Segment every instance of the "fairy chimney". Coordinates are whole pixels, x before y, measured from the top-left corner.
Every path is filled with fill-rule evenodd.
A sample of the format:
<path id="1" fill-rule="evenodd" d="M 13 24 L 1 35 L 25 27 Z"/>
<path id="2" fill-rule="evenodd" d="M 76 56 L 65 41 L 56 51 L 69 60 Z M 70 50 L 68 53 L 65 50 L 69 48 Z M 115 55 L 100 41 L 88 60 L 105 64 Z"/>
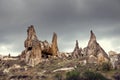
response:
<path id="1" fill-rule="evenodd" d="M 59 49 L 58 51 L 57 39 L 57 35 L 54 31 L 53 35 L 52 42 L 50 50 L 50 54 L 51 52 L 53 56 L 57 56 L 58 54 Z"/>
<path id="2" fill-rule="evenodd" d="M 74 50 L 72 53 L 72 56 L 73 58 L 77 58 L 82 57 L 82 53 L 81 55 L 82 48 L 79 48 L 79 44 L 77 39 L 76 42 Z"/>
<path id="3" fill-rule="evenodd" d="M 95 56 L 98 60 L 98 63 L 108 62 L 109 60 L 109 58 L 107 54 L 102 48 L 99 44 L 100 43 L 97 43 L 96 37 L 94 33 L 93 33 L 91 29 L 90 33 L 91 33 L 90 39 L 88 43 L 88 47 L 87 45 L 86 50 L 87 48 L 86 53 L 89 57 L 91 55 Z"/>
<path id="4" fill-rule="evenodd" d="M 21 55 L 21 59 L 23 59 L 28 65 L 33 66 L 34 66 L 40 63 L 41 61 L 41 46 L 39 41 L 36 35 L 36 33 L 33 25 L 32 25 L 28 27 L 27 32 L 27 38 L 24 43 L 25 50 L 23 51 Z"/>

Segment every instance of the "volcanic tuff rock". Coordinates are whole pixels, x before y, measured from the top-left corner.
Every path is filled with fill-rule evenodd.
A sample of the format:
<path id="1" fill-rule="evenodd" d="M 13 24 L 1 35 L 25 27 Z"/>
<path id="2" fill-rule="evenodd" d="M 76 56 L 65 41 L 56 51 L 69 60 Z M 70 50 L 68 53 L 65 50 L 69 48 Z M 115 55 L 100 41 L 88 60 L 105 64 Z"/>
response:
<path id="1" fill-rule="evenodd" d="M 45 56 L 47 55 L 58 56 L 58 53 L 59 49 L 58 51 L 57 39 L 57 35 L 54 31 L 52 41 L 51 45 L 50 43 L 47 42 L 49 41 L 44 40 L 46 41 L 40 41 L 42 51 L 42 55 Z"/>
<path id="2" fill-rule="evenodd" d="M 112 51 L 107 52 L 109 53 L 110 61 L 112 65 L 113 69 L 114 69 L 118 68 L 119 70 L 120 66 L 120 54 L 116 53 L 118 52 Z"/>
<path id="3" fill-rule="evenodd" d="M 33 25 L 32 24 L 29 28 L 28 26 L 27 33 L 27 38 L 24 43 L 25 50 L 23 51 L 21 56 L 25 61 L 28 65 L 33 66 L 34 66 L 39 63 L 41 62 L 41 46 L 39 41 L 36 35 L 36 33 Z"/>
<path id="4" fill-rule="evenodd" d="M 55 32 L 53 33 L 52 44 L 50 50 L 50 54 L 51 52 L 53 56 L 57 56 L 58 49 L 57 40 L 57 34 Z"/>
<path id="5" fill-rule="evenodd" d="M 90 39 L 88 43 L 88 46 L 83 50 L 85 50 L 84 54 L 86 54 L 88 56 L 92 55 L 96 57 L 98 59 L 98 63 L 106 62 L 109 61 L 109 58 L 107 54 L 106 53 L 97 42 L 96 39 L 96 37 L 92 31 L 92 29 L 90 33 L 91 33 Z"/>
<path id="6" fill-rule="evenodd" d="M 41 58 L 44 57 L 48 57 L 48 55 L 57 56 L 58 55 L 58 51 L 57 38 L 57 34 L 55 33 L 53 33 L 52 43 L 50 45 L 50 42 L 49 44 L 47 40 L 43 41 L 38 40 L 38 38 L 37 38 L 35 30 L 33 25 L 32 24 L 29 28 L 28 26 L 27 33 L 27 38 L 24 43 L 25 50 L 24 50 L 20 56 L 20 59 L 25 61 L 28 65 L 33 66 L 34 66 L 41 62 Z"/>
<path id="7" fill-rule="evenodd" d="M 77 39 L 76 42 L 76 44 L 73 52 L 72 53 L 72 57 L 74 58 L 78 58 L 83 55 L 81 54 L 82 48 L 79 48 L 79 44 Z"/>

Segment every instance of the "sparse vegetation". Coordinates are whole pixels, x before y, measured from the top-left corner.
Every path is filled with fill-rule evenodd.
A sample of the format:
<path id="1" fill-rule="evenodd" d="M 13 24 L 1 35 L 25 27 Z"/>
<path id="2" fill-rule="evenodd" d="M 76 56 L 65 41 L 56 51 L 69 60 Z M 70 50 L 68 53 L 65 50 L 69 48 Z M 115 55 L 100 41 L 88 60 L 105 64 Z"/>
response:
<path id="1" fill-rule="evenodd" d="M 111 70 L 111 66 L 110 63 L 102 63 L 101 68 L 103 71 L 110 71 Z"/>
<path id="2" fill-rule="evenodd" d="M 83 76 L 86 78 L 84 79 L 91 80 L 109 80 L 101 74 L 97 72 L 89 71 L 90 70 L 86 71 L 83 73 Z"/>
<path id="3" fill-rule="evenodd" d="M 111 69 L 109 64 L 107 63 L 105 63 L 101 66 L 94 64 L 89 64 L 83 65 L 79 64 L 79 59 L 64 60 L 62 59 L 49 59 L 51 60 L 47 61 L 41 63 L 37 65 L 33 68 L 33 67 L 26 66 L 26 65 L 22 63 L 24 62 L 13 61 L 9 61 L 5 62 L 3 60 L 1 64 L 0 62 L 0 71 L 1 69 L 0 75 L 0 79 L 2 80 L 6 80 L 14 77 L 17 78 L 18 78 L 18 77 L 24 80 L 23 78 L 25 77 L 22 77 L 22 78 L 19 76 L 25 76 L 23 75 L 29 76 L 26 78 L 29 78 L 30 75 L 30 80 L 108 80 L 108 77 L 111 80 L 119 80 L 120 78 L 120 73 L 115 73 L 119 71 L 117 70 L 113 70 Z M 10 64 L 9 69 L 12 65 L 16 64 L 21 65 L 22 68 L 14 69 L 14 68 L 9 71 L 9 73 L 3 73 L 3 70 L 9 68 L 5 66 L 8 64 Z M 62 68 L 68 68 L 70 67 L 74 67 L 74 70 L 70 71 L 61 71 L 53 72 L 54 70 Z M 24 66 L 28 67 L 27 68 L 27 70 L 24 69 Z"/>
<path id="4" fill-rule="evenodd" d="M 67 73 L 66 76 L 66 80 L 80 80 L 80 72 L 76 70 L 74 70 L 72 71 Z"/>
<path id="5" fill-rule="evenodd" d="M 120 72 L 116 72 L 113 77 L 115 80 L 120 80 Z"/>

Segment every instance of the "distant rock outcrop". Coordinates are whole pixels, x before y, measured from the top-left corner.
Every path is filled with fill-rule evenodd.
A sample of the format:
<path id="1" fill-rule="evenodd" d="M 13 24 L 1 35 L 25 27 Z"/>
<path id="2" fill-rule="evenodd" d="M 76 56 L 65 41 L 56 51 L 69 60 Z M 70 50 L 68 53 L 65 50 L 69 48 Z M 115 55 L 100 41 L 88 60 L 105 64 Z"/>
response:
<path id="1" fill-rule="evenodd" d="M 39 41 L 36 35 L 36 33 L 33 25 L 32 24 L 29 28 L 28 26 L 27 33 L 27 38 L 24 43 L 25 50 L 22 52 L 21 59 L 23 58 L 28 65 L 33 66 L 34 66 L 41 62 L 41 46 Z"/>
<path id="2" fill-rule="evenodd" d="M 101 63 L 109 61 L 109 58 L 107 54 L 101 47 L 97 42 L 96 37 L 92 31 L 92 29 L 90 33 L 91 33 L 90 39 L 88 43 L 88 46 L 84 49 L 83 54 L 84 52 L 84 55 L 90 56 L 91 55 L 95 56 L 97 59 L 98 63 Z"/>
<path id="3" fill-rule="evenodd" d="M 53 56 L 57 56 L 57 54 L 59 50 L 58 51 L 57 39 L 57 35 L 54 31 L 53 35 L 52 42 L 50 50 L 50 54 L 51 52 Z"/>
<path id="4" fill-rule="evenodd" d="M 50 43 L 47 42 L 49 41 L 44 40 L 46 41 L 40 41 L 42 51 L 42 55 L 46 57 L 49 55 L 56 56 L 58 56 L 58 51 L 59 51 L 57 43 L 57 35 L 54 31 L 52 41 L 51 45 Z"/>
<path id="5" fill-rule="evenodd" d="M 3 60 L 3 56 L 1 54 L 0 56 L 0 60 Z"/>
<path id="6" fill-rule="evenodd" d="M 43 41 L 38 40 L 38 38 L 37 38 L 35 30 L 33 25 L 32 24 L 29 28 L 28 26 L 27 33 L 27 38 L 24 43 L 25 50 L 24 50 L 20 56 L 20 59 L 25 61 L 28 65 L 33 66 L 34 66 L 41 62 L 41 58 L 44 57 L 42 58 L 46 58 L 50 55 L 51 56 L 57 56 L 58 54 L 59 49 L 58 51 L 57 38 L 57 34 L 55 33 L 53 33 L 52 43 L 50 44 L 47 40 Z"/>
<path id="7" fill-rule="evenodd" d="M 72 53 L 72 57 L 74 58 L 78 58 L 82 56 L 82 52 L 81 54 L 82 48 L 79 48 L 79 44 L 77 39 L 76 41 L 76 44 L 73 52 Z"/>

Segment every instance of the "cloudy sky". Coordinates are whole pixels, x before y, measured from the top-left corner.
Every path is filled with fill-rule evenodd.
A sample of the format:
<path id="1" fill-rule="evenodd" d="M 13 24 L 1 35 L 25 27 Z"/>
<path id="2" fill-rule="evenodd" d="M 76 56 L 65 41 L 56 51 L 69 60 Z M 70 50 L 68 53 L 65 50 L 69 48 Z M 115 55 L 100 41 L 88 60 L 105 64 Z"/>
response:
<path id="1" fill-rule="evenodd" d="M 73 50 L 75 45 L 75 40 L 79 40 L 79 46 L 83 48 L 84 47 L 86 47 L 89 40 L 90 32 L 90 30 L 93 30 L 97 38 L 98 42 L 105 50 L 107 52 L 111 50 L 114 50 L 118 52 L 120 51 L 120 35 L 119 37 L 120 31 L 120 0 L 0 0 L 0 54 L 5 55 L 11 53 L 11 55 L 17 55 L 21 53 L 24 49 L 24 39 L 25 41 L 27 35 L 26 34 L 27 27 L 31 24 L 35 26 L 36 32 L 39 39 L 43 41 L 44 40 L 48 40 L 50 43 L 52 38 L 53 32 L 56 32 L 58 36 L 58 42 L 59 50 L 62 51 L 68 51 L 68 52 Z"/>

